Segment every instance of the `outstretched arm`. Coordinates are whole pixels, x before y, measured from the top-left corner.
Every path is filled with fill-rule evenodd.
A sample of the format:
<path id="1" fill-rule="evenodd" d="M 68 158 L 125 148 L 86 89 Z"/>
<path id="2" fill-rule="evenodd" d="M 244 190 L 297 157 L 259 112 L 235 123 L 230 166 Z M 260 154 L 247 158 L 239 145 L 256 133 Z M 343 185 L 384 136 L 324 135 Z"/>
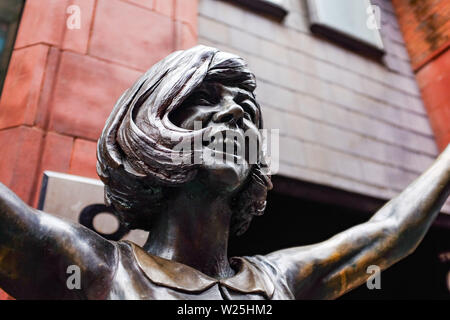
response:
<path id="1" fill-rule="evenodd" d="M 85 227 L 55 217 L 29 207 L 10 190 L 0 183 L 0 287 L 16 298 L 31 299 L 35 298 L 44 299 L 58 299 L 87 298 L 93 295 L 100 298 L 102 291 L 106 289 L 107 278 L 111 276 L 114 265 L 115 248 L 112 244 Z M 77 265 L 81 271 L 81 290 L 69 290 L 66 283 L 68 277 L 67 268 L 72 265 Z"/>
<path id="2" fill-rule="evenodd" d="M 422 239 L 450 193 L 450 144 L 432 166 L 401 193 L 380 209 L 368 222 L 358 225 L 343 232 L 326 241 L 313 245 L 277 251 L 267 256 L 286 275 L 289 286 L 297 299 L 307 298 L 316 299 L 334 299 L 365 282 L 369 276 L 366 272 L 368 266 L 377 265 L 383 270 L 413 252 Z"/>

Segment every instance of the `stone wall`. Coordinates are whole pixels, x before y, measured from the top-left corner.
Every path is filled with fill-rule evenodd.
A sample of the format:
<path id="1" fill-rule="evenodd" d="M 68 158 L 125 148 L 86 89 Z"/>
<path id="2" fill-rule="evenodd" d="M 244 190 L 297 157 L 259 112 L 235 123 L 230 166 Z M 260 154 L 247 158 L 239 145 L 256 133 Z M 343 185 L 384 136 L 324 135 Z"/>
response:
<path id="1" fill-rule="evenodd" d="M 394 0 L 393 3 L 395 7 L 401 29 L 404 35 L 407 48 L 412 60 L 417 79 L 438 146 L 442 151 L 450 142 L 450 37 L 450 1 L 440 0 L 426 0 L 418 1 Z"/>
<path id="2" fill-rule="evenodd" d="M 0 102 L 0 181 L 9 187 L 25 201 L 36 206 L 44 169 L 96 178 L 96 143 L 106 119 L 120 95 L 144 72 L 156 62 L 174 50 L 192 47 L 197 41 L 197 0 L 27 0 L 25 6 Z M 72 13 L 66 10 L 72 5 L 77 5 L 80 10 L 80 29 L 67 29 L 67 23 Z M 0 289 L 0 299 L 7 297 Z"/>
<path id="3" fill-rule="evenodd" d="M 382 62 L 377 62 L 345 49 L 334 43 L 313 35 L 309 30 L 307 10 L 305 0 L 285 0 L 289 13 L 281 23 L 269 18 L 223 0 L 201 0 L 199 7 L 199 43 L 213 46 L 238 54 L 247 60 L 258 79 L 257 97 L 263 108 L 266 127 L 280 129 L 280 174 L 297 179 L 314 182 L 384 199 L 390 198 L 401 190 L 430 165 L 438 152 L 430 126 L 391 3 L 385 0 L 371 1 L 381 7 L 381 33 L 386 50 L 386 54 Z"/>
<path id="4" fill-rule="evenodd" d="M 0 158 L 0 181 L 9 187 L 30 204 L 36 204 L 40 182 L 44 169 L 96 178 L 96 143 L 106 119 L 120 95 L 144 72 L 156 62 L 174 50 L 194 46 L 197 41 L 197 0 L 28 0 L 26 2 L 0 103 L 0 143 L 2 154 Z M 80 29 L 69 29 L 66 24 L 70 16 L 67 10 L 73 4 L 80 8 Z"/>

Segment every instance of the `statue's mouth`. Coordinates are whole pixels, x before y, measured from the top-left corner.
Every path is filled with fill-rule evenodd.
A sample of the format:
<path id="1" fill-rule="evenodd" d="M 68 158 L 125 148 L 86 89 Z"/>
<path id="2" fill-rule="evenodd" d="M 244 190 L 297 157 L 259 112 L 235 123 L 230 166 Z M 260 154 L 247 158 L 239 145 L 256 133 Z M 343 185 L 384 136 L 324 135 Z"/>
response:
<path id="1" fill-rule="evenodd" d="M 234 159 L 246 158 L 246 147 L 245 138 L 243 133 L 241 129 L 233 130 L 226 129 L 224 130 L 215 130 L 209 134 L 210 139 L 205 139 L 204 144 L 205 147 L 213 151 L 215 156 L 217 156 L 220 158 L 221 155 L 232 156 L 233 160 Z"/>

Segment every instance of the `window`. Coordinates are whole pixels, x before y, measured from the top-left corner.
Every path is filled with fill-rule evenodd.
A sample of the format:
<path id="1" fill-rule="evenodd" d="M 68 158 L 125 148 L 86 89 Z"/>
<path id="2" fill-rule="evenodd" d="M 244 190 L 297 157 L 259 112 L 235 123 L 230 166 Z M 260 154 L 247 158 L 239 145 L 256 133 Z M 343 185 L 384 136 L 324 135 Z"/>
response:
<path id="1" fill-rule="evenodd" d="M 283 4 L 285 0 L 228 0 L 229 1 L 241 5 L 245 6 L 253 10 L 270 15 L 277 19 L 281 20 L 285 17 L 288 12 Z"/>
<path id="2" fill-rule="evenodd" d="M 3 87 L 3 83 L 5 78 L 10 58 L 13 48 L 19 21 L 24 3 L 24 0 L 1 0 L 0 3 L 0 94 Z"/>
<path id="3" fill-rule="evenodd" d="M 314 33 L 319 34 L 337 42 L 360 52 L 381 57 L 384 53 L 384 48 L 379 31 L 380 25 L 380 9 L 376 6 L 372 6 L 369 0 L 308 0 L 308 8 L 310 16 L 311 30 Z"/>

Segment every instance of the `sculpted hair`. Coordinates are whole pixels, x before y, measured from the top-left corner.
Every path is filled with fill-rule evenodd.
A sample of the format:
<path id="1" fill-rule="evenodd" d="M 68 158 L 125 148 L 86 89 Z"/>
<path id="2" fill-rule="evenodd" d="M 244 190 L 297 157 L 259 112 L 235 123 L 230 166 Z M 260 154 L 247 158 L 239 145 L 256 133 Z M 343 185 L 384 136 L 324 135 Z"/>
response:
<path id="1" fill-rule="evenodd" d="M 170 194 L 179 186 L 193 180 L 196 176 L 200 165 L 192 163 L 174 163 L 173 158 L 178 152 L 174 150 L 175 146 L 184 139 L 202 138 L 205 128 L 198 130 L 188 130 L 175 126 L 169 119 L 169 114 L 182 106 L 183 101 L 204 81 L 215 81 L 240 87 L 252 93 L 256 87 L 255 77 L 248 69 L 246 63 L 240 57 L 209 47 L 197 46 L 188 50 L 175 52 L 156 64 L 142 76 L 120 97 L 108 119 L 98 142 L 97 155 L 97 173 L 105 185 L 105 202 L 114 208 L 121 222 L 131 229 L 151 230 L 152 217 L 164 211 Z M 253 166 L 248 179 L 231 204 L 233 210 L 231 232 L 240 235 L 245 232 L 254 216 L 263 214 L 265 207 L 267 190 L 271 188 L 270 178 L 261 172 L 263 164 L 259 163 Z M 262 119 L 258 125 L 262 129 Z M 193 154 L 202 150 L 192 150 Z"/>

